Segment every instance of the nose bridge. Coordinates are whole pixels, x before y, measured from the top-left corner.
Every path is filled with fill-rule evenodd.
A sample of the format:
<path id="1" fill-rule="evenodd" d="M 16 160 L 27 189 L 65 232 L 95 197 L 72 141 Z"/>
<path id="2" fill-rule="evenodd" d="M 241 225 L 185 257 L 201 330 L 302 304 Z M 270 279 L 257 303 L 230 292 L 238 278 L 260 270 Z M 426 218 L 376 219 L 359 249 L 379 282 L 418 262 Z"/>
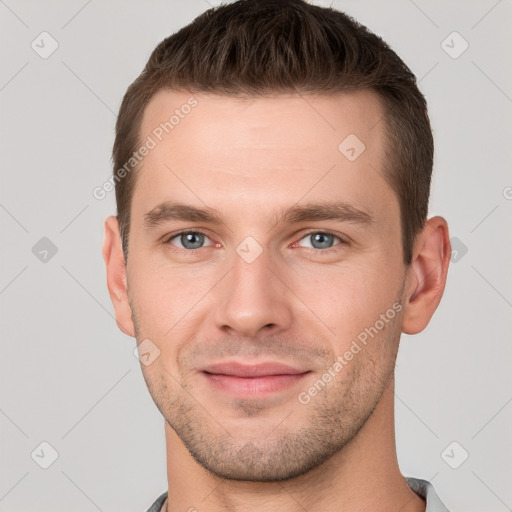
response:
<path id="1" fill-rule="evenodd" d="M 246 336 L 254 336 L 262 328 L 272 326 L 275 330 L 287 328 L 291 320 L 291 312 L 288 293 L 285 286 L 277 276 L 278 272 L 273 263 L 270 251 L 259 245 L 255 240 L 248 237 L 237 247 L 232 259 L 232 267 L 222 288 L 222 296 L 217 304 L 216 321 L 218 327 L 225 330 L 230 328 Z"/>

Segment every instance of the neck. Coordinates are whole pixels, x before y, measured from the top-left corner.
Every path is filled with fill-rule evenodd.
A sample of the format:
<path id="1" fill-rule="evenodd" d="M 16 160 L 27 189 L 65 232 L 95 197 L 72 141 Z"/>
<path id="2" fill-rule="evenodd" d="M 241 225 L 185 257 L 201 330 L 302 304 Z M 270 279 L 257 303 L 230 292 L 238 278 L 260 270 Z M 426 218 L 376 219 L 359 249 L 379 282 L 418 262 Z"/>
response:
<path id="1" fill-rule="evenodd" d="M 191 456 L 182 442 L 169 425 L 165 424 L 169 494 L 167 506 L 167 512 L 190 510 L 217 512 L 228 510 L 235 512 L 249 511 L 268 512 L 279 510 L 294 512 L 335 512 L 344 512 L 360 510 L 399 510 L 403 512 L 425 512 L 425 502 L 410 489 L 399 470 L 396 454 L 394 423 L 394 378 L 386 388 L 379 403 L 365 424 L 354 438 L 340 451 L 321 465 L 301 476 L 281 482 L 254 482 L 226 480 L 212 474 L 197 463 Z"/>

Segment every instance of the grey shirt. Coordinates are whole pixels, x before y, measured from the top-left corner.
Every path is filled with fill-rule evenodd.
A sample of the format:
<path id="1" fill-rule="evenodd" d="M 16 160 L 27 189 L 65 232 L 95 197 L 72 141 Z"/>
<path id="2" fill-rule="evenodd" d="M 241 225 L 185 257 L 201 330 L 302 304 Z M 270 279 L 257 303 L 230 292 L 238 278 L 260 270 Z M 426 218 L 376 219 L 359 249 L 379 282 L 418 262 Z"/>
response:
<path id="1" fill-rule="evenodd" d="M 406 480 L 410 488 L 418 495 L 426 501 L 426 508 L 425 512 L 449 512 L 438 496 L 431 483 L 425 480 L 409 477 L 405 477 Z M 169 493 L 165 492 L 155 501 L 147 511 L 148 512 L 161 512 L 161 509 Z"/>

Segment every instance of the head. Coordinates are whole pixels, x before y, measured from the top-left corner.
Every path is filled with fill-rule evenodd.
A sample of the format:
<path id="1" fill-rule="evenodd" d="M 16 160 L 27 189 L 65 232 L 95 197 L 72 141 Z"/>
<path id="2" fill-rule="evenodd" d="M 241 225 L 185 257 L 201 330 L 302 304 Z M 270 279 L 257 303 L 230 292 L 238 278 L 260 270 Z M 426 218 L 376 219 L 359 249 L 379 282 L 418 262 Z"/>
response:
<path id="1" fill-rule="evenodd" d="M 413 334 L 424 329 L 443 295 L 450 245 L 445 221 L 438 217 L 426 221 L 433 157 L 433 143 L 426 103 L 410 70 L 380 38 L 345 14 L 296 0 L 241 1 L 208 11 L 157 46 L 140 76 L 128 89 L 120 108 L 113 154 L 118 216 L 107 219 L 104 249 L 109 289 L 120 328 L 153 354 L 141 368 L 155 404 L 195 459 L 215 475 L 242 480 L 280 480 L 306 473 L 345 447 L 367 422 L 392 379 L 401 332 Z M 282 389 L 261 393 L 233 392 L 209 372 L 214 364 L 228 362 L 247 364 L 280 362 L 297 372 Z"/>

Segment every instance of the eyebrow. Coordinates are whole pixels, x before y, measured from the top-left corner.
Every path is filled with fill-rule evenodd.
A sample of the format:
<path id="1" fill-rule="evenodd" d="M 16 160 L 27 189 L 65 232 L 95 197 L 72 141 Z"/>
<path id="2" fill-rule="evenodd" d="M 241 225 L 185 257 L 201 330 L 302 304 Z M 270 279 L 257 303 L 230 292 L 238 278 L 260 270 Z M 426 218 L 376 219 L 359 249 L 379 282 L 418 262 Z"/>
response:
<path id="1" fill-rule="evenodd" d="M 147 229 L 151 229 L 170 221 L 176 220 L 198 222 L 212 224 L 222 224 L 223 222 L 218 214 L 212 209 L 204 209 L 180 203 L 167 201 L 160 204 L 144 215 L 144 224 Z"/>
<path id="2" fill-rule="evenodd" d="M 375 221 L 372 216 L 364 210 L 360 209 L 349 203 L 343 202 L 328 202 L 316 204 L 307 204 L 300 206 L 294 206 L 284 212 L 281 216 L 282 221 L 290 223 L 297 223 L 305 221 L 315 221 L 332 220 L 365 224 L 371 224 Z"/>
<path id="3" fill-rule="evenodd" d="M 375 219 L 367 212 L 347 202 L 333 202 L 310 203 L 303 205 L 295 205 L 279 212 L 273 218 L 274 224 L 283 223 L 298 223 L 306 221 L 315 221 L 332 220 L 371 225 Z M 144 225 L 146 229 L 151 230 L 167 222 L 176 220 L 183 221 L 197 222 L 216 225 L 225 224 L 217 210 L 209 208 L 201 208 L 171 201 L 167 201 L 158 205 L 144 215 Z"/>

